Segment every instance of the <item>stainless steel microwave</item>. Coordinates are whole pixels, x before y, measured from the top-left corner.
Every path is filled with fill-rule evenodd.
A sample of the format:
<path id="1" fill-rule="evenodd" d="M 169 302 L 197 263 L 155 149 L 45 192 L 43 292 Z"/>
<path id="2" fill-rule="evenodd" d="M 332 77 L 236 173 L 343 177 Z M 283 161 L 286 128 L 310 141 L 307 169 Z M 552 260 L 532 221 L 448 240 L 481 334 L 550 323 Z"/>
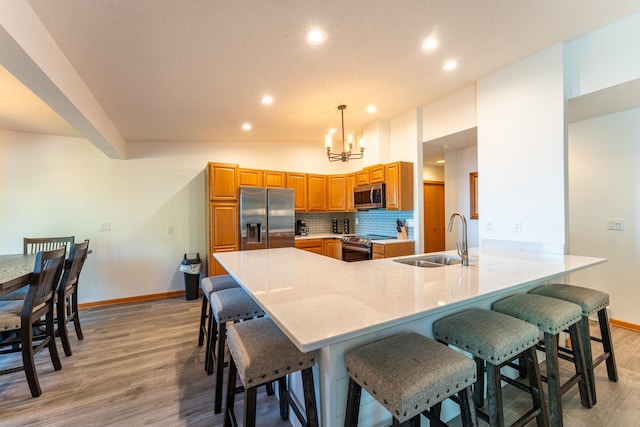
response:
<path id="1" fill-rule="evenodd" d="M 372 209 L 385 208 L 386 204 L 385 203 L 385 183 L 376 183 L 373 184 L 355 187 L 353 194 L 353 201 L 355 209 L 365 210 Z"/>

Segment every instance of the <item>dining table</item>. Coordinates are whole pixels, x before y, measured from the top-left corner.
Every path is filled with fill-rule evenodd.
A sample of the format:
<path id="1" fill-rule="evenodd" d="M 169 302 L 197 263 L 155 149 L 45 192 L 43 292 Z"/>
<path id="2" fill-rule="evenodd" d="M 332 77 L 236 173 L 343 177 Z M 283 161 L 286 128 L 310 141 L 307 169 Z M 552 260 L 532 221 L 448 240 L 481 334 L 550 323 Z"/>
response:
<path id="1" fill-rule="evenodd" d="M 8 254 L 6 255 L 0 255 L 0 297 L 29 284 L 31 280 L 35 262 L 36 254 Z"/>

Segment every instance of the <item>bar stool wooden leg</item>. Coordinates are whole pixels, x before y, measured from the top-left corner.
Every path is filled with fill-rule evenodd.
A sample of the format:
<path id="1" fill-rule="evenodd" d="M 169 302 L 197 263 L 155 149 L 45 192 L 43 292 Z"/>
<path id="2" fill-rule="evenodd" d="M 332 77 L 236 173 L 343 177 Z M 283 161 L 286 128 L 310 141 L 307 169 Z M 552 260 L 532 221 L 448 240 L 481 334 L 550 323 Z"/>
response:
<path id="1" fill-rule="evenodd" d="M 317 411 L 317 405 L 315 397 L 315 389 L 312 368 L 306 368 L 301 371 L 303 383 L 303 392 L 305 399 L 305 409 L 307 416 L 307 426 L 319 426 L 319 421 Z"/>
<path id="2" fill-rule="evenodd" d="M 279 391 L 279 397 L 280 395 L 279 403 L 280 415 L 282 420 L 287 420 L 289 416 L 289 405 L 286 399 L 287 393 L 286 377 L 281 377 L 283 378 L 278 379 Z"/>
<path id="3" fill-rule="evenodd" d="M 350 377 L 348 388 L 347 401 L 344 427 L 357 427 L 358 424 L 361 395 L 362 388 Z"/>
<path id="4" fill-rule="evenodd" d="M 616 382 L 618 381 L 618 377 L 612 343 L 610 325 L 606 308 L 598 311 L 598 316 L 604 353 L 603 357 L 605 357 L 608 375 L 609 380 Z M 599 364 L 602 360 L 595 360 L 594 366 Z"/>
<path id="5" fill-rule="evenodd" d="M 215 401 L 214 408 L 214 414 L 219 414 L 222 410 L 222 401 L 223 379 L 225 362 L 224 361 L 224 357 L 226 338 L 226 324 L 222 322 L 218 325 L 217 348 L 215 360 L 216 370 Z M 255 401 L 254 403 L 254 410 L 255 408 Z"/>
<path id="6" fill-rule="evenodd" d="M 579 375 L 579 388 L 581 399 L 581 405 L 591 409 L 593 400 L 591 393 L 591 388 L 588 383 L 589 376 L 585 359 L 584 348 L 583 350 L 580 331 L 578 323 L 569 327 L 569 331 L 571 343 L 574 350 L 573 356 L 575 360 L 574 362 L 576 374 Z"/>
<path id="7" fill-rule="evenodd" d="M 200 321 L 198 341 L 198 346 L 202 346 L 204 342 L 205 330 L 205 325 L 206 323 L 209 304 L 209 300 L 203 294 L 202 301 L 201 314 Z"/>

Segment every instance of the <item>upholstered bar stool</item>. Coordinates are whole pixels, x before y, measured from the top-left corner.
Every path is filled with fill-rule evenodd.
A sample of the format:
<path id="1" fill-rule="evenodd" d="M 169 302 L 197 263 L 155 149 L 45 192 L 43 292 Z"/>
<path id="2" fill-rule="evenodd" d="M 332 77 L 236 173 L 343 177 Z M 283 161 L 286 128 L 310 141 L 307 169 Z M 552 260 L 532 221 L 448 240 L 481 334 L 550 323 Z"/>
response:
<path id="1" fill-rule="evenodd" d="M 476 363 L 478 381 L 474 386 L 474 401 L 476 409 L 484 407 L 484 371 L 487 376 L 487 385 L 488 415 L 478 409 L 477 414 L 492 426 L 504 426 L 502 391 L 501 381 L 505 381 L 531 394 L 533 407 L 511 425 L 524 425 L 535 418 L 538 426 L 549 426 L 548 412 L 544 398 L 537 357 L 536 348 L 539 338 L 539 332 L 537 327 L 526 322 L 504 314 L 481 309 L 472 309 L 437 320 L 433 325 L 434 337 L 439 341 L 466 351 L 472 354 Z M 525 366 L 529 380 L 529 387 L 502 375 L 501 368 L 505 366 L 512 360 L 522 356 L 525 361 Z"/>
<path id="2" fill-rule="evenodd" d="M 207 352 L 207 358 L 208 374 L 213 373 L 213 367 L 215 362 L 216 370 L 215 401 L 215 406 L 214 410 L 216 414 L 222 412 L 223 377 L 225 362 L 225 351 L 227 323 L 234 322 L 234 323 L 259 317 L 265 314 L 261 308 L 245 290 L 241 288 L 232 288 L 213 292 L 210 297 L 211 309 L 208 336 L 210 351 Z"/>
<path id="3" fill-rule="evenodd" d="M 582 316 L 582 310 L 578 305 L 557 299 L 528 293 L 514 295 L 493 303 L 492 310 L 526 321 L 537 326 L 544 336 L 544 344 L 546 359 L 546 377 L 542 377 L 548 384 L 549 415 L 551 426 L 563 426 L 562 409 L 562 395 L 578 383 L 582 406 L 589 408 L 592 406 L 588 378 L 578 323 Z M 558 335 L 565 329 L 569 329 L 575 368 L 575 374 L 565 383 L 560 383 L 560 372 L 558 364 Z"/>
<path id="4" fill-rule="evenodd" d="M 210 297 L 211 293 L 221 290 L 241 287 L 229 274 L 225 275 L 213 276 L 206 277 L 202 279 L 200 285 L 203 295 L 200 321 L 199 330 L 198 345 L 203 346 L 205 334 L 207 337 L 207 355 L 210 350 L 210 346 L 207 321 L 206 321 L 210 314 Z M 207 359 L 205 359 L 205 370 L 208 370 Z"/>
<path id="5" fill-rule="evenodd" d="M 227 340 L 231 359 L 229 363 L 229 374 L 225 412 L 225 427 L 237 426 L 234 408 L 236 388 L 236 374 L 238 374 L 244 386 L 244 406 L 243 427 L 254 427 L 256 420 L 256 392 L 258 386 L 277 380 L 279 384 L 280 414 L 283 421 L 289 418 L 289 405 L 293 408 L 298 419 L 303 426 L 318 427 L 318 417 L 312 368 L 315 363 L 315 352 L 304 353 L 298 350 L 270 318 L 262 318 L 245 322 L 238 323 L 229 327 Z M 305 404 L 305 417 L 287 390 L 286 376 L 301 370 Z"/>
<path id="6" fill-rule="evenodd" d="M 565 284 L 550 284 L 542 286 L 531 291 L 529 293 L 555 298 L 574 303 L 580 306 L 582 310 L 582 318 L 579 324 L 585 357 L 585 361 L 591 390 L 592 404 L 596 403 L 596 395 L 594 369 L 605 360 L 609 380 L 616 382 L 618 378 L 608 316 L 606 308 L 609 304 L 609 295 L 603 292 L 583 287 Z M 589 316 L 597 313 L 600 330 L 600 337 L 591 336 L 589 325 Z M 603 352 L 594 358 L 592 354 L 591 340 L 602 343 Z M 559 350 L 565 353 L 570 353 L 568 349 L 560 346 Z M 568 360 L 572 360 L 572 356 L 565 356 Z"/>
<path id="7" fill-rule="evenodd" d="M 472 385 L 476 380 L 476 367 L 471 359 L 433 340 L 413 332 L 409 332 L 391 336 L 349 351 L 345 355 L 345 363 L 349 379 L 349 383 L 344 426 L 354 427 L 358 425 L 361 392 L 363 388 L 393 415 L 393 426 L 419 425 L 420 414 L 442 425 L 439 419 L 441 402 L 457 393 L 460 407 L 462 421 L 464 426 L 477 426 L 477 420 L 472 398 Z"/>

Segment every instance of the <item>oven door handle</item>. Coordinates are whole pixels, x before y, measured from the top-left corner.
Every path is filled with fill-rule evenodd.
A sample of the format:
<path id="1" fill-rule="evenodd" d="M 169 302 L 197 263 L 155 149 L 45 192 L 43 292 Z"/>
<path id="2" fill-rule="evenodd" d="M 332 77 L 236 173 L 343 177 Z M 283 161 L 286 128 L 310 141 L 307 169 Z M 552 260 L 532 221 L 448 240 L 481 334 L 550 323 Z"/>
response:
<path id="1" fill-rule="evenodd" d="M 359 246 L 353 246 L 345 244 L 342 245 L 343 250 L 345 249 L 354 251 L 363 252 L 367 253 L 370 252 L 370 248 L 367 248 Z"/>

